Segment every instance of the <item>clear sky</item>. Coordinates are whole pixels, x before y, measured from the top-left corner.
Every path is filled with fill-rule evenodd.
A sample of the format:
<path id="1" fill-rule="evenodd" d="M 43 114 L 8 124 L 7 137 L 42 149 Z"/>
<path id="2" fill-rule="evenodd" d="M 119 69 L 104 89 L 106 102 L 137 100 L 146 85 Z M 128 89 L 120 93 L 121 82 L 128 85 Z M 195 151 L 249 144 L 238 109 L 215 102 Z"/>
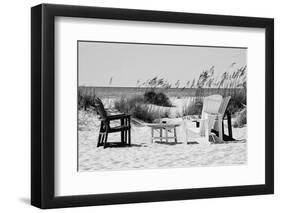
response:
<path id="1" fill-rule="evenodd" d="M 180 86 L 184 86 L 188 80 L 193 80 L 193 78 L 197 78 L 202 71 L 208 69 L 213 66 L 215 67 L 215 75 L 220 75 L 226 71 L 231 72 L 243 66 L 247 65 L 247 49 L 243 48 L 223 48 L 213 47 L 191 46 L 181 46 L 159 45 L 139 44 L 117 43 L 89 42 L 78 42 L 78 64 L 79 86 L 93 86 L 136 87 L 138 80 L 143 82 L 156 76 L 167 79 L 172 85 L 180 79 Z"/>

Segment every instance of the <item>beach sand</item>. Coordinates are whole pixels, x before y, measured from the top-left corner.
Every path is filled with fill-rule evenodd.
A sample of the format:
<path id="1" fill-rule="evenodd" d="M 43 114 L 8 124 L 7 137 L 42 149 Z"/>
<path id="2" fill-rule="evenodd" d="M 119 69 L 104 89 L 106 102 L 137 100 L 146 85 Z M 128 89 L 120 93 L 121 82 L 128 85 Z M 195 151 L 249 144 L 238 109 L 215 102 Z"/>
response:
<path id="1" fill-rule="evenodd" d="M 221 144 L 210 144 L 202 143 L 198 140 L 188 135 L 186 142 L 185 125 L 177 127 L 178 143 L 172 141 L 159 143 L 158 141 L 151 143 L 151 128 L 144 125 L 132 125 L 131 135 L 132 143 L 131 147 L 110 147 L 105 149 L 102 147 L 97 147 L 98 132 L 100 123 L 97 117 L 92 113 L 79 112 L 79 118 L 84 118 L 79 120 L 78 143 L 78 168 L 79 172 L 88 171 L 115 170 L 144 169 L 161 168 L 195 167 L 204 166 L 240 165 L 247 163 L 247 144 L 245 139 L 247 131 L 247 127 L 239 128 L 233 128 L 233 137 L 237 140 Z M 108 138 L 108 142 L 115 142 L 120 141 L 120 133 L 111 133 Z M 170 120 L 176 123 L 183 124 L 182 118 L 175 118 Z M 195 124 L 189 121 L 188 126 L 192 127 Z M 189 145 L 187 142 L 191 142 Z"/>

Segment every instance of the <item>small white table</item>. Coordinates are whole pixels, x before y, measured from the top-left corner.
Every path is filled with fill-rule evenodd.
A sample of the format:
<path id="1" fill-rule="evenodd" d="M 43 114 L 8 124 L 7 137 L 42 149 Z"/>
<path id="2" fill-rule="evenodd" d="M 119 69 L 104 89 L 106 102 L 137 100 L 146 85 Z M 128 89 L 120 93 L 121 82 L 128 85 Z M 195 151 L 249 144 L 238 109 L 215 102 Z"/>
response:
<path id="1" fill-rule="evenodd" d="M 152 142 L 153 144 L 154 140 L 159 139 L 161 143 L 164 139 L 167 142 L 169 142 L 169 139 L 174 139 L 175 143 L 177 143 L 177 140 L 176 127 L 180 126 L 180 124 L 170 124 L 161 123 L 157 124 L 148 124 L 147 126 L 151 127 L 151 144 Z M 154 132 L 156 131 L 159 130 L 159 136 L 155 136 Z M 174 134 L 171 136 L 169 136 L 168 132 L 170 131 Z M 163 135 L 163 130 L 165 133 L 164 137 Z"/>

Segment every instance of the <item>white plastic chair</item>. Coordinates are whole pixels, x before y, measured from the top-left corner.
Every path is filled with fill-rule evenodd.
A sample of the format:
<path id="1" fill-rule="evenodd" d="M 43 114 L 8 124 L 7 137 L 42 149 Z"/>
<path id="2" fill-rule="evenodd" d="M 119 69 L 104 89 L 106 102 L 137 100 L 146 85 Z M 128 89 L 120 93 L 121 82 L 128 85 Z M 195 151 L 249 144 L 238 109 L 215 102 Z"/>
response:
<path id="1" fill-rule="evenodd" d="M 223 141 L 222 127 L 222 123 L 223 115 L 220 111 L 223 100 L 223 97 L 220 95 L 212 95 L 204 98 L 203 102 L 203 106 L 201 115 L 201 119 L 195 120 L 193 121 L 200 124 L 199 128 L 199 132 L 198 133 L 198 128 L 193 131 L 199 134 L 199 137 L 204 137 L 205 142 L 209 142 L 209 138 L 211 130 L 214 127 L 215 121 L 218 121 L 219 133 L 219 139 Z"/>

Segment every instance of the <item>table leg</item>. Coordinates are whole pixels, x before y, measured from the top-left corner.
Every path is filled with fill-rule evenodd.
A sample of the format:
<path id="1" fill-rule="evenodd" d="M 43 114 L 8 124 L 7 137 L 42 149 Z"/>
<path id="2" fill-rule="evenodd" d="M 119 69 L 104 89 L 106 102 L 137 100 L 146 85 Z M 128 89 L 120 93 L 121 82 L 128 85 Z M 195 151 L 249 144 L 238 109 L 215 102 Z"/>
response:
<path id="1" fill-rule="evenodd" d="M 162 142 L 162 128 L 160 128 L 160 142 Z"/>
<path id="2" fill-rule="evenodd" d="M 177 136 L 176 131 L 176 127 L 174 127 L 174 131 L 175 143 L 177 143 Z"/>
<path id="3" fill-rule="evenodd" d="M 168 128 L 165 128 L 165 133 L 166 141 L 168 144 Z"/>

